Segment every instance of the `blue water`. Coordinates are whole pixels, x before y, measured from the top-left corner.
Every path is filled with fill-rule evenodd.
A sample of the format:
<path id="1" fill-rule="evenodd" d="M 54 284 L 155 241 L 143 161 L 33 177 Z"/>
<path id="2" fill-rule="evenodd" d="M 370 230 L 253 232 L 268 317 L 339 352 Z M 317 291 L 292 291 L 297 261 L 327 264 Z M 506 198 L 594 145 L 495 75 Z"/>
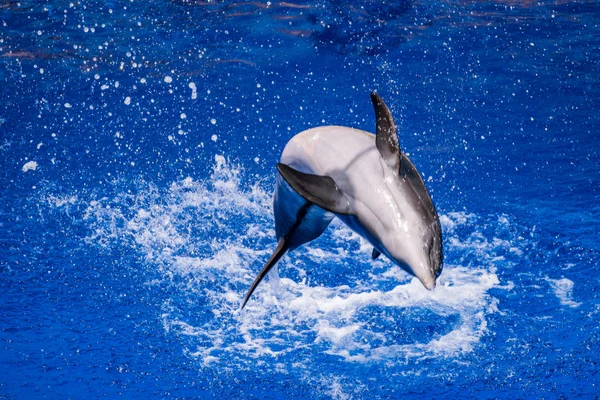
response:
<path id="1" fill-rule="evenodd" d="M 600 133 L 600 4 L 596 1 L 452 1 L 341 4 L 337 2 L 108 1 L 41 2 L 4 0 L 0 10 L 0 398 L 334 398 L 592 398 L 600 392 Z M 280 153 L 291 136 L 310 127 L 333 124 L 375 131 L 369 92 L 376 89 L 389 105 L 398 125 L 401 145 L 423 175 L 441 217 L 444 239 L 445 266 L 436 289 L 431 292 L 382 257 L 372 263 L 370 246 L 337 221 L 320 239 L 284 257 L 272 279 L 259 287 L 244 313 L 238 307 L 253 279 L 276 245 L 270 199 Z"/>

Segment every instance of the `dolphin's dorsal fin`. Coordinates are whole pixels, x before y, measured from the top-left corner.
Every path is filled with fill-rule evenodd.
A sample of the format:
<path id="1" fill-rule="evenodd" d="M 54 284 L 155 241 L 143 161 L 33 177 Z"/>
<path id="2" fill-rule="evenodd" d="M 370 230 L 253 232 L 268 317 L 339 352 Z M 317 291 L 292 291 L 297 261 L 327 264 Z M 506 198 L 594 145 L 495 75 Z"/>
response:
<path id="1" fill-rule="evenodd" d="M 295 191 L 306 200 L 328 211 L 338 214 L 350 214 L 350 205 L 344 194 L 338 187 L 334 180 L 328 176 L 322 176 L 303 173 L 285 164 L 278 163 L 277 168 L 280 174 L 291 187 Z"/>
<path id="2" fill-rule="evenodd" d="M 381 254 L 376 248 L 373 248 L 372 255 L 372 260 L 374 260 L 378 258 Z"/>
<path id="3" fill-rule="evenodd" d="M 396 129 L 394 121 L 390 111 L 380 96 L 375 92 L 371 92 L 371 99 L 375 110 L 376 118 L 376 146 L 380 154 L 388 166 L 394 171 L 398 171 L 400 164 L 400 148 Z"/>

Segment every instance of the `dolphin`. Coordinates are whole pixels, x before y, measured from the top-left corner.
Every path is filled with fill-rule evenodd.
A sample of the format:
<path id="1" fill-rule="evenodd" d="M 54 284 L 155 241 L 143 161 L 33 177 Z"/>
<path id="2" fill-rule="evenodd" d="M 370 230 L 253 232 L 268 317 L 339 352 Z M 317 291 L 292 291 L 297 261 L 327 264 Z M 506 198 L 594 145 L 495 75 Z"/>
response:
<path id="1" fill-rule="evenodd" d="M 276 249 L 254 281 L 243 301 L 242 310 L 260 282 L 285 253 L 319 237 L 335 216 L 364 238 L 373 246 L 372 258 L 376 259 L 381 254 L 418 279 L 429 291 L 434 288 L 443 266 L 442 239 L 440 222 L 434 205 L 420 174 L 405 153 L 401 151 L 394 121 L 388 108 L 377 92 L 372 92 L 371 97 L 376 116 L 376 134 L 343 126 L 322 126 L 303 131 L 292 138 L 285 146 L 279 163 L 273 202 L 277 243 Z"/>

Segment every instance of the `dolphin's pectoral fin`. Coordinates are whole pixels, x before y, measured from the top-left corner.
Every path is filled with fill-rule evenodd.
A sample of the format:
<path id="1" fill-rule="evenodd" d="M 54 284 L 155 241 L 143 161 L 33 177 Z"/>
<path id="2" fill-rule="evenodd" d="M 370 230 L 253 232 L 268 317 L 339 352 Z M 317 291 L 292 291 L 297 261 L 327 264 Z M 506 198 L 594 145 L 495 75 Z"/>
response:
<path id="1" fill-rule="evenodd" d="M 245 298 L 241 307 L 243 309 L 258 285 L 272 268 L 285 253 L 288 249 L 288 244 L 286 239 L 283 236 L 279 241 L 275 250 L 263 268 L 259 273 L 255 279 Z"/>
<path id="2" fill-rule="evenodd" d="M 372 260 L 374 260 L 378 258 L 381 254 L 376 248 L 373 248 L 372 255 Z"/>
<path id="3" fill-rule="evenodd" d="M 284 179 L 292 188 L 295 191 L 306 200 L 328 211 L 338 214 L 351 214 L 349 201 L 331 177 L 308 174 L 300 172 L 285 164 L 278 163 L 277 168 L 279 172 Z"/>
<path id="4" fill-rule="evenodd" d="M 400 155 L 401 153 L 396 129 L 394 121 L 390 111 L 380 96 L 375 92 L 371 92 L 371 98 L 376 114 L 376 146 L 380 154 L 388 166 L 394 171 L 398 171 L 400 166 Z"/>

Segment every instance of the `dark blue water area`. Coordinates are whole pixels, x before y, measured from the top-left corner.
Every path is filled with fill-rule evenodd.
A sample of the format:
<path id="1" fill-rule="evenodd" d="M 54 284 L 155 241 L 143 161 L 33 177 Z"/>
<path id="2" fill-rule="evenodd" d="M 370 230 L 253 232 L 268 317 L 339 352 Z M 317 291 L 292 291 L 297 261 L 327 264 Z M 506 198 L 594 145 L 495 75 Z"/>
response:
<path id="1" fill-rule="evenodd" d="M 600 6 L 597 1 L 273 2 L 186 1 L 36 2 L 8 0 L 0 5 L 0 398 L 383 398 L 598 398 L 600 375 L 600 153 Z M 321 125 L 344 125 L 375 132 L 375 120 L 368 93 L 377 89 L 395 116 L 401 146 L 421 172 L 440 215 L 444 239 L 444 268 L 436 289 L 431 292 L 383 257 L 371 262 L 370 245 L 337 220 L 322 237 L 282 258 L 278 273 L 260 285 L 245 311 L 238 308 L 254 277 L 276 246 L 271 203 L 277 162 L 287 141 L 302 130 Z"/>

